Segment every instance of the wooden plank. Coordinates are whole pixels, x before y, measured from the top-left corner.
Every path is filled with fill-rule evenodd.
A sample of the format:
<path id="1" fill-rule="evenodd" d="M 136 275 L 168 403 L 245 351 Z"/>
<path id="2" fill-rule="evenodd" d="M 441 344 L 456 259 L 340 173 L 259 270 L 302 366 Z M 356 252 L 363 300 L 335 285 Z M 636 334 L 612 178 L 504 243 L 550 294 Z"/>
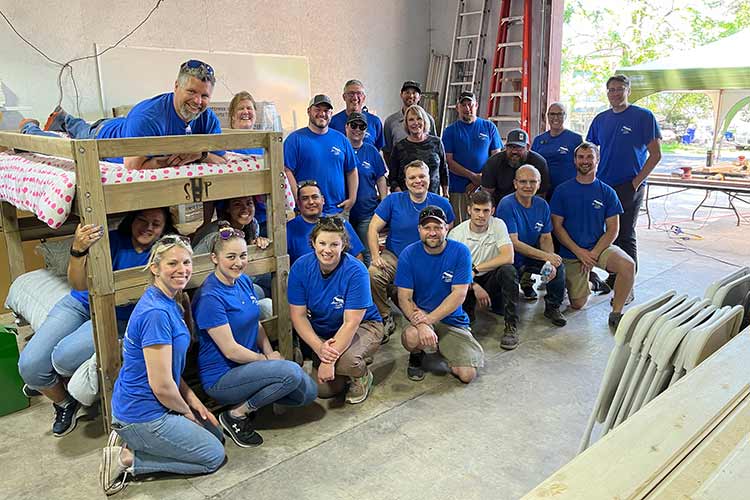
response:
<path id="1" fill-rule="evenodd" d="M 198 177 L 162 180 L 157 182 L 145 182 L 134 184 L 109 184 L 104 186 L 105 199 L 109 213 L 116 213 L 142 209 L 183 204 L 198 201 L 220 200 L 240 196 L 246 196 L 269 193 L 271 189 L 271 174 L 267 169 L 262 170 L 204 176 Z M 200 199 L 194 198 L 192 190 L 195 183 L 200 183 Z"/>
<path id="2" fill-rule="evenodd" d="M 265 319 L 260 322 L 264 329 L 270 341 L 277 340 L 275 332 L 277 331 L 278 318 L 275 316 Z"/>
<path id="3" fill-rule="evenodd" d="M 54 229 L 35 218 L 25 218 L 19 219 L 19 226 L 22 241 L 32 241 L 55 238 L 72 235 L 78 223 L 78 216 L 71 216 L 58 228 Z"/>
<path id="4" fill-rule="evenodd" d="M 105 295 L 90 294 L 90 307 L 95 347 L 97 355 L 97 362 L 103 423 L 106 431 L 110 432 L 111 420 L 111 400 L 114 384 L 120 370 L 121 362 L 120 344 L 119 344 L 115 311 L 115 295 L 113 293 Z"/>
<path id="5" fill-rule="evenodd" d="M 747 353 L 750 348 L 750 330 L 740 334 L 673 386 L 569 463 L 565 465 L 526 495 L 524 499 L 546 499 L 552 496 L 557 499 L 641 498 L 662 479 L 750 393 L 750 366 L 747 362 Z"/>
<path id="6" fill-rule="evenodd" d="M 100 158 L 136 156 L 148 156 L 181 153 L 239 149 L 263 147 L 266 142 L 266 132 L 248 131 L 237 131 L 232 133 L 212 134 L 196 134 L 185 136 L 144 137 L 136 138 L 108 139 L 97 140 Z"/>
<path id="7" fill-rule="evenodd" d="M 750 439 L 746 434 L 742 440 L 727 459 L 719 465 L 715 474 L 708 478 L 692 498 L 696 500 L 718 500 L 747 498 L 750 487 L 750 475 L 748 471 L 750 467 Z"/>
<path id="8" fill-rule="evenodd" d="M 18 150 L 31 151 L 49 155 L 71 159 L 74 158 L 72 150 L 71 140 L 62 138 L 56 138 L 17 133 L 13 132 L 0 132 L 0 145 Z"/>
<path id="9" fill-rule="evenodd" d="M 0 219 L 2 223 L 2 230 L 5 240 L 8 256 L 8 262 L 11 282 L 25 272 L 25 266 L 22 243 L 21 234 L 19 230 L 19 223 L 16 208 L 7 202 L 2 201 L 0 208 Z"/>

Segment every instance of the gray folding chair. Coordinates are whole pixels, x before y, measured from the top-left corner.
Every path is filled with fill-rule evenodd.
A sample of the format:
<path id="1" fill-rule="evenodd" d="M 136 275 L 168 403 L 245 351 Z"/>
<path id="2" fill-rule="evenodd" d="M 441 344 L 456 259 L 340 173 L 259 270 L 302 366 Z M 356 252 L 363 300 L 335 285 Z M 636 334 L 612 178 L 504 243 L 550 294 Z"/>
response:
<path id="1" fill-rule="evenodd" d="M 732 306 L 743 304 L 746 296 L 750 291 L 750 274 L 740 277 L 720 287 L 714 295 L 712 301 L 717 307 Z"/>
<path id="2" fill-rule="evenodd" d="M 750 274 L 750 267 L 742 267 L 725 276 L 714 282 L 710 284 L 705 293 L 704 298 L 711 300 L 713 300 L 713 298 L 718 289 L 727 284 L 743 276 Z"/>

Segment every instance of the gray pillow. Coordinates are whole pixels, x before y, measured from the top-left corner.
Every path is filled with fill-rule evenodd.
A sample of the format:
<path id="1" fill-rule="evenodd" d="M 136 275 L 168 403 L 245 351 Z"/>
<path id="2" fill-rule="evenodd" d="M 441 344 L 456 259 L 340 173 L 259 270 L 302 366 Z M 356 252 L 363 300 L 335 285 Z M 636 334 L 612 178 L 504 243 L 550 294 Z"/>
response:
<path id="1" fill-rule="evenodd" d="M 68 262 L 70 258 L 70 251 L 73 240 L 73 236 L 67 238 L 49 241 L 43 241 L 36 247 L 37 253 L 43 257 L 46 269 L 57 276 L 67 276 L 67 272 Z"/>

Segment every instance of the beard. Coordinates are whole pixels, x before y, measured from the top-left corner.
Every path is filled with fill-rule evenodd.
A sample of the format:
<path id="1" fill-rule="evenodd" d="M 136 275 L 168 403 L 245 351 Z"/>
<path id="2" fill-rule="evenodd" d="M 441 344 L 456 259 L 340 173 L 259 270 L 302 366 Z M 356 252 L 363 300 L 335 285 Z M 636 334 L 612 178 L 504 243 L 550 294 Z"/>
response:
<path id="1" fill-rule="evenodd" d="M 182 105 L 180 109 L 180 116 L 185 122 L 190 122 L 198 118 L 202 114 L 203 110 L 196 112 L 192 112 L 186 105 Z"/>

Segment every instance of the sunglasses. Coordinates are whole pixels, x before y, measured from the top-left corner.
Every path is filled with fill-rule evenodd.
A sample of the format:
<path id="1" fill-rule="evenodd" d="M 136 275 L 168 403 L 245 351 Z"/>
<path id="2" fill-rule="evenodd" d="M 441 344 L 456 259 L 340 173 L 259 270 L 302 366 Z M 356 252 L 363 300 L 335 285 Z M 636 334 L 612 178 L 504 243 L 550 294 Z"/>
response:
<path id="1" fill-rule="evenodd" d="M 181 242 L 189 247 L 190 247 L 190 239 L 186 237 L 181 235 L 170 234 L 164 236 L 157 241 L 157 245 L 173 245 Z"/>
<path id="2" fill-rule="evenodd" d="M 243 239 L 245 238 L 245 233 L 241 230 L 236 229 L 232 227 L 223 227 L 218 230 L 219 237 L 223 240 L 228 240 L 233 237 L 237 237 Z"/>
<path id="3" fill-rule="evenodd" d="M 436 218 L 440 219 L 442 221 L 446 221 L 446 216 L 443 210 L 438 207 L 427 207 L 420 212 L 419 216 L 420 222 L 424 219 L 429 217 Z"/>
<path id="4" fill-rule="evenodd" d="M 339 230 L 344 230 L 344 221 L 340 217 L 334 216 L 324 216 L 319 218 L 318 225 L 319 226 L 329 225 L 334 227 Z"/>
<path id="5" fill-rule="evenodd" d="M 349 127 L 353 129 L 357 129 L 363 131 L 367 129 L 367 125 L 361 122 L 353 122 L 348 124 Z"/>
<path id="6" fill-rule="evenodd" d="M 182 64 L 181 68 L 197 69 L 201 69 L 211 76 L 214 76 L 214 71 L 212 67 L 206 63 L 195 59 L 191 59 Z"/>

